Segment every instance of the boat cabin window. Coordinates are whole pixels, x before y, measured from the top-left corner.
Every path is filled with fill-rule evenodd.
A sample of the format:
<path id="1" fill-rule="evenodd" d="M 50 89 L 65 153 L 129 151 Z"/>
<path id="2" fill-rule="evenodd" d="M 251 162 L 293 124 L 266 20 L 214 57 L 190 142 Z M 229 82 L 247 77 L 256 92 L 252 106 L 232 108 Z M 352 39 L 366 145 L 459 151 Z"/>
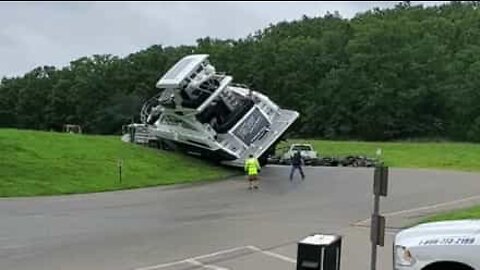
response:
<path id="1" fill-rule="evenodd" d="M 196 109 L 199 106 L 213 93 L 216 91 L 220 84 L 217 78 L 210 78 L 198 85 L 198 87 L 191 87 L 187 86 L 182 89 L 180 93 L 183 100 L 181 105 L 184 107 Z"/>
<path id="2" fill-rule="evenodd" d="M 249 99 L 239 99 L 236 104 L 235 108 L 229 108 L 223 99 L 217 98 L 211 103 L 209 107 L 205 108 L 201 113 L 197 114 L 197 119 L 202 123 L 207 123 L 218 133 L 225 133 L 233 127 L 254 105 L 253 101 Z"/>

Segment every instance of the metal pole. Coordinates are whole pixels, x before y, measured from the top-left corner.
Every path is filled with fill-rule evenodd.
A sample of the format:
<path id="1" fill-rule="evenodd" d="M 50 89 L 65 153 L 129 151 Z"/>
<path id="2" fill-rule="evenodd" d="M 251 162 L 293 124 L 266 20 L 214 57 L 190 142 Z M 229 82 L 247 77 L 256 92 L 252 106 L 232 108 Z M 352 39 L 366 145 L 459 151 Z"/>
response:
<path id="1" fill-rule="evenodd" d="M 119 161 L 118 163 L 119 173 L 119 182 L 121 185 L 122 181 L 122 165 L 123 161 Z"/>
<path id="2" fill-rule="evenodd" d="M 370 234 L 372 248 L 371 253 L 371 270 L 375 270 L 377 263 L 377 246 L 384 246 L 385 222 L 385 217 L 380 216 L 380 196 L 387 196 L 388 182 L 388 167 L 383 166 L 383 164 L 381 164 L 375 168 L 374 175 L 374 206 L 373 213 L 371 219 L 371 236 Z"/>
<path id="3" fill-rule="evenodd" d="M 375 196 L 374 194 L 374 209 L 371 222 L 371 231 L 372 229 L 371 236 L 375 235 L 371 240 L 371 270 L 376 270 L 377 258 L 377 246 L 378 230 L 379 230 L 378 226 L 379 208 L 380 196 L 376 194 Z"/>

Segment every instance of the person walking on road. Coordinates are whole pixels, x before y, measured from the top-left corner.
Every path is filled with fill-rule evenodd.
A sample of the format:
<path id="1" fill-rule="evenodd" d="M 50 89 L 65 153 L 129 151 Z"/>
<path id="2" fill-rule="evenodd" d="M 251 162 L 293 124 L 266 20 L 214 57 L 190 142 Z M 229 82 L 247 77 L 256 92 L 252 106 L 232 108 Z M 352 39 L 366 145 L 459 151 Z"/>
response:
<path id="1" fill-rule="evenodd" d="M 254 155 L 250 154 L 248 159 L 245 162 L 244 170 L 245 168 L 245 170 L 248 175 L 249 184 L 249 188 L 250 190 L 254 188 L 258 190 L 258 173 L 260 169 L 260 165 L 257 159 L 252 156 Z"/>
<path id="2" fill-rule="evenodd" d="M 301 175 L 303 181 L 305 178 L 305 176 L 301 166 L 303 162 L 300 151 L 297 151 L 297 153 L 296 151 L 291 159 L 291 163 L 292 165 L 290 175 L 290 181 L 294 180 L 293 179 L 293 175 L 296 169 L 298 169 Z"/>

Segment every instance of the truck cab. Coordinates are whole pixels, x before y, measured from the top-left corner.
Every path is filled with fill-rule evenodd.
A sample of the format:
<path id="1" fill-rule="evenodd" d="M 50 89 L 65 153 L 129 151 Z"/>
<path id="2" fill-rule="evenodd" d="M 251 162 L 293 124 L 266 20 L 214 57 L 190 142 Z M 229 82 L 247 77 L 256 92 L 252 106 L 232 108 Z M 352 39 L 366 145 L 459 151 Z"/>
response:
<path id="1" fill-rule="evenodd" d="M 480 269 L 480 220 L 460 220 L 458 221 L 451 221 L 435 222 L 418 225 L 400 232 L 396 235 L 395 240 L 393 253 L 394 257 L 394 270 L 469 270 Z"/>
<path id="2" fill-rule="evenodd" d="M 300 151 L 300 154 L 306 165 L 309 165 L 317 161 L 318 157 L 318 153 L 316 152 L 311 144 L 292 144 L 289 148 L 289 150 L 283 155 L 282 159 L 283 163 L 290 164 L 291 159 L 296 152 Z"/>

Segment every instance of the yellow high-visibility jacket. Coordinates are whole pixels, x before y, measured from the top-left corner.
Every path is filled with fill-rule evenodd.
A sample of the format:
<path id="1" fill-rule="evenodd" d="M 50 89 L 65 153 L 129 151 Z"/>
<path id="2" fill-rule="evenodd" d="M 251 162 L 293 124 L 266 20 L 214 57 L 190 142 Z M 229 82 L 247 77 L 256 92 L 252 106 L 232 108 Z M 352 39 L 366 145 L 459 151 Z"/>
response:
<path id="1" fill-rule="evenodd" d="M 260 165 L 257 159 L 255 158 L 250 158 L 245 161 L 245 170 L 248 174 L 249 175 L 256 175 L 258 174 L 258 170 L 260 170 Z"/>

